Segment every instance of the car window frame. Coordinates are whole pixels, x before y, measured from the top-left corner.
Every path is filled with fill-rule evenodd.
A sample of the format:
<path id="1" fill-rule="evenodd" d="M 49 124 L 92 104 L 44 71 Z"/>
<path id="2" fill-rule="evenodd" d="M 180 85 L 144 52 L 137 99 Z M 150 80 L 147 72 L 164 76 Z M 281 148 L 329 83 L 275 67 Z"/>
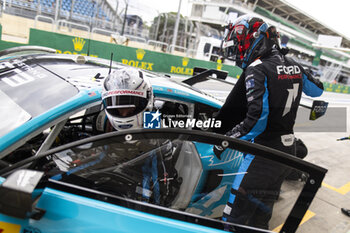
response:
<path id="1" fill-rule="evenodd" d="M 17 149 L 25 144 L 25 143 L 41 133 L 50 128 L 53 127 L 60 125 L 61 123 L 66 121 L 71 117 L 76 114 L 89 108 L 99 105 L 101 105 L 101 102 L 102 101 L 98 100 L 83 106 L 79 108 L 72 109 L 71 111 L 51 120 L 50 122 L 41 126 L 37 129 L 31 132 L 25 137 L 18 140 L 12 144 L 4 150 L 0 152 L 0 160 L 8 155 Z M 49 149 L 52 145 L 52 143 L 50 144 L 45 146 L 46 148 L 43 152 Z M 51 130 L 48 136 L 47 134 L 47 137 L 56 132 L 52 131 Z M 45 141 L 41 145 L 42 147 L 45 142 Z"/>
<path id="2" fill-rule="evenodd" d="M 136 140 L 144 138 L 151 138 L 150 133 L 154 136 L 153 138 L 175 138 L 180 134 L 186 136 L 186 140 L 207 143 L 210 137 L 210 144 L 222 145 L 223 141 L 226 141 L 231 149 L 238 150 L 245 153 L 249 153 L 257 155 L 269 160 L 275 161 L 280 163 L 307 173 L 309 176 L 298 198 L 280 231 L 288 233 L 296 231 L 302 219 L 321 185 L 327 171 L 328 170 L 280 151 L 263 146 L 238 139 L 203 131 L 173 128 L 161 129 L 141 129 L 121 131 L 116 131 L 95 136 L 84 139 L 63 145 L 47 151 L 39 155 L 37 159 L 47 156 L 51 154 L 84 144 L 103 140 L 114 137 L 127 137 L 131 140 Z M 49 179 L 47 187 L 52 188 L 71 193 L 108 202 L 113 200 L 119 203 L 124 203 L 125 207 L 131 208 L 132 206 L 138 210 L 147 212 L 156 210 L 153 214 L 163 216 L 167 214 L 177 214 L 178 220 L 186 220 L 194 223 L 211 227 L 220 225 L 222 227 L 223 222 L 216 220 L 201 217 L 196 215 L 180 212 L 151 204 L 141 202 L 127 199 L 90 189 L 81 187 L 63 182 Z M 0 171 L 1 176 L 9 174 L 11 170 L 16 170 L 34 159 L 27 159 L 16 164 L 9 168 L 4 169 Z M 243 226 L 232 224 L 235 228 Z M 255 232 L 266 232 L 265 230 Z"/>
<path id="3" fill-rule="evenodd" d="M 154 101 L 158 100 L 163 101 L 177 103 L 185 105 L 188 107 L 188 111 L 187 115 L 193 118 L 194 116 L 195 104 L 197 103 L 193 103 L 180 100 L 164 97 L 155 96 Z M 160 108 L 160 112 L 162 112 L 161 110 Z"/>

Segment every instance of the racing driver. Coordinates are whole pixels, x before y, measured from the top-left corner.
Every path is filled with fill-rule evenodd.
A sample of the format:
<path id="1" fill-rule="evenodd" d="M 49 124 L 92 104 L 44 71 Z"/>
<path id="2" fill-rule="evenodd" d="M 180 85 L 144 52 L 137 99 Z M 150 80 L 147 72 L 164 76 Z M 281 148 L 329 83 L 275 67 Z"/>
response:
<path id="1" fill-rule="evenodd" d="M 108 121 L 100 120 L 96 120 L 102 124 L 98 127 L 106 132 L 114 130 L 119 131 L 129 129 L 137 129 L 143 127 L 143 117 L 145 111 L 153 111 L 155 108 L 154 98 L 152 88 L 148 78 L 144 75 L 143 71 L 132 67 L 124 67 L 126 68 L 118 69 L 108 75 L 103 84 L 102 100 L 105 110 L 98 117 L 107 115 Z M 135 143 L 135 147 L 143 147 L 142 150 L 145 151 L 151 150 L 156 147 L 160 150 L 153 150 L 145 161 L 142 167 L 143 178 L 142 183 L 142 200 L 148 202 L 152 199 L 155 204 L 164 204 L 165 200 L 161 200 L 161 195 L 160 178 L 168 182 L 177 174 L 171 165 L 172 153 L 172 143 L 168 140 L 154 140 L 149 140 L 149 143 L 133 141 L 130 143 Z M 163 169 L 162 174 L 158 174 L 159 167 Z M 166 182 L 165 189 L 169 189 L 169 184 Z M 157 166 L 160 162 L 161 166 Z M 166 194 L 170 191 L 166 190 Z"/>

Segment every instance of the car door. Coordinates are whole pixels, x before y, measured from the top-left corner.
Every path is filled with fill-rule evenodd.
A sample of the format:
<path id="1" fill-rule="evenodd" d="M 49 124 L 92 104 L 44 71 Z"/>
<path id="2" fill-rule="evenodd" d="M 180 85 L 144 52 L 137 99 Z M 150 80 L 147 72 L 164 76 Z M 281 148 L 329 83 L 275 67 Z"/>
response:
<path id="1" fill-rule="evenodd" d="M 272 161 L 278 166 L 299 170 L 307 175 L 308 180 L 299 184 L 286 183 L 282 188 L 287 190 L 288 200 L 280 199 L 280 203 L 276 203 L 270 222 L 270 230 L 279 229 L 283 232 L 295 232 L 302 218 L 321 184 L 326 170 L 281 152 L 258 145 L 208 132 L 179 129 L 140 129 L 105 134 L 92 137 L 58 147 L 0 171 L 2 184 L 0 190 L 1 199 L 0 212 L 0 227 L 4 231 L 16 226 L 19 232 L 30 232 L 31 228 L 39 232 L 198 232 L 222 232 L 226 230 L 234 232 L 267 232 L 263 229 L 252 227 L 248 224 L 242 225 L 221 221 L 226 201 L 229 197 L 232 182 L 241 179 L 244 174 L 231 170 L 224 170 L 222 166 L 235 166 L 236 159 L 226 163 L 213 150 L 214 145 L 223 147 L 225 154 L 235 150 L 245 154 L 251 154 Z M 217 165 L 217 171 L 203 179 L 209 164 Z M 41 174 L 36 183 L 33 174 L 26 179 L 25 172 L 34 172 Z M 27 164 L 31 170 L 17 170 Z M 26 185 L 31 188 L 24 192 Z M 212 177 L 220 177 L 219 182 Z M 205 147 L 205 154 L 201 148 Z M 257 200 L 247 199 L 253 202 Z"/>

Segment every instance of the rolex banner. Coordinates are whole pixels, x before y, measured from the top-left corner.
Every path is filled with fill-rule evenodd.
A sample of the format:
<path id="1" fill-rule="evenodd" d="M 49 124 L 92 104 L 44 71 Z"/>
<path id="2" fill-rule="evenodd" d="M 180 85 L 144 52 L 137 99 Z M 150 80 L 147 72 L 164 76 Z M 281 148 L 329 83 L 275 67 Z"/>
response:
<path id="1" fill-rule="evenodd" d="M 322 54 L 322 50 L 316 50 L 315 56 L 312 62 L 313 67 L 314 66 L 318 66 L 320 62 L 320 58 Z"/>
<path id="2" fill-rule="evenodd" d="M 209 69 L 215 69 L 228 71 L 230 77 L 239 77 L 241 70 L 240 68 L 227 65 L 221 63 L 221 60 L 214 62 L 205 61 L 158 52 L 148 50 L 140 48 L 136 48 L 97 41 L 84 38 L 70 36 L 57 33 L 50 32 L 34 29 L 30 29 L 30 35 L 29 44 L 34 45 L 40 45 L 56 49 L 57 53 L 70 54 L 80 54 L 86 56 L 86 55 L 108 59 L 110 59 L 112 52 L 113 54 L 113 60 L 131 66 L 152 71 L 180 75 L 192 76 L 194 67 L 201 67 Z"/>
<path id="3" fill-rule="evenodd" d="M 0 51 L 9 48 L 27 45 L 36 45 L 48 47 L 56 49 L 57 53 L 68 54 L 80 54 L 86 56 L 99 57 L 107 59 L 110 59 L 112 52 L 113 54 L 113 60 L 127 65 L 151 71 L 177 75 L 185 75 L 189 76 L 193 74 L 194 67 L 198 67 L 221 70 L 229 72 L 229 76 L 238 78 L 241 73 L 241 69 L 240 68 L 228 65 L 222 63 L 220 59 L 216 62 L 205 61 L 158 52 L 148 50 L 140 48 L 136 48 L 91 40 L 85 38 L 69 36 L 61 34 L 34 29 L 30 29 L 29 44 L 23 44 L 4 41 L 0 41 Z M 337 84 L 324 83 L 325 91 L 343 93 L 350 93 L 350 88 L 348 86 Z M 0 26 L 0 33 L 1 31 L 1 24 Z"/>

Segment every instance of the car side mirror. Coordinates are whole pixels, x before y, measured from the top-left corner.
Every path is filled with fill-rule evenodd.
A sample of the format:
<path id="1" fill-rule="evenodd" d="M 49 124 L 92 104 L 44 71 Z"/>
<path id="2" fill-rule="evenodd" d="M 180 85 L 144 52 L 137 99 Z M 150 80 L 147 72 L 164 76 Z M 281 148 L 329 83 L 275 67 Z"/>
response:
<path id="1" fill-rule="evenodd" d="M 0 213 L 14 217 L 23 219 L 27 217 L 31 217 L 33 213 L 34 205 L 33 205 L 35 200 L 33 200 L 32 195 L 35 189 L 39 183 L 44 173 L 42 172 L 24 169 L 22 169 L 13 173 L 1 184 L 0 189 Z"/>

